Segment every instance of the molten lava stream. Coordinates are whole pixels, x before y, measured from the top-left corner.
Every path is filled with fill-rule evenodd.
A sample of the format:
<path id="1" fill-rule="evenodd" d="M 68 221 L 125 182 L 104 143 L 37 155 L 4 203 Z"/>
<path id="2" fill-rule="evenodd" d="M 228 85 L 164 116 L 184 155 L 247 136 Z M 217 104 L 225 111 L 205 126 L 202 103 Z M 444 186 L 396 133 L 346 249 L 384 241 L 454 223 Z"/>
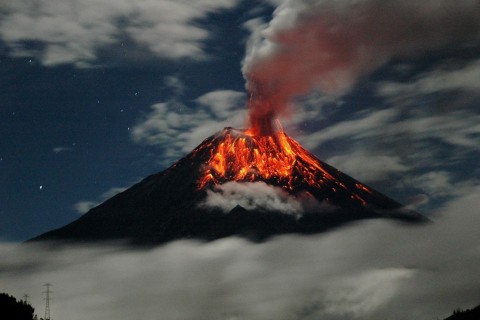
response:
<path id="1" fill-rule="evenodd" d="M 251 131 L 228 129 L 220 136 L 215 139 L 210 146 L 210 155 L 200 179 L 198 188 L 202 189 L 207 186 L 219 184 L 229 181 L 243 182 L 248 181 L 274 181 L 285 189 L 293 190 L 295 185 L 304 184 L 318 188 L 324 179 L 335 181 L 333 177 L 319 165 L 316 159 L 282 131 L 266 136 L 254 136 Z"/>

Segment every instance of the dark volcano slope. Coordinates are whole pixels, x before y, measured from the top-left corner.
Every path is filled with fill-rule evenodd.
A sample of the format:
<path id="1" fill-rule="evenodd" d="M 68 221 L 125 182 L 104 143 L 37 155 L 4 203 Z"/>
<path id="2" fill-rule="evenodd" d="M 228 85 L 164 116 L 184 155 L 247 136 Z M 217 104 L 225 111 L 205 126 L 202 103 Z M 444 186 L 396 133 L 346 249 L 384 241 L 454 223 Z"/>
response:
<path id="1" fill-rule="evenodd" d="M 334 212 L 310 212 L 297 216 L 273 211 L 257 210 L 248 210 L 238 205 L 228 213 L 218 210 L 212 210 L 198 207 L 207 195 L 206 189 L 198 190 L 198 181 L 201 172 L 200 167 L 205 164 L 209 155 L 209 150 L 202 147 L 218 138 L 218 134 L 207 139 L 191 153 L 163 172 L 152 175 L 123 192 L 92 209 L 80 218 L 61 228 L 48 232 L 28 241 L 57 241 L 61 243 L 124 240 L 136 245 L 155 245 L 178 239 L 191 238 L 208 241 L 230 236 L 242 236 L 254 241 L 261 241 L 275 235 L 289 233 L 309 234 L 321 232 L 348 222 L 361 219 L 386 217 L 411 222 L 421 222 L 427 220 L 415 212 L 403 209 L 402 205 L 372 189 L 368 195 L 369 205 L 363 206 L 351 201 L 343 201 L 352 198 L 347 189 L 330 196 L 336 209 Z M 359 182 L 317 159 L 324 169 L 346 186 L 355 186 Z M 321 190 L 307 190 L 321 201 L 325 201 Z M 274 185 L 274 181 L 264 181 L 268 184 Z"/>

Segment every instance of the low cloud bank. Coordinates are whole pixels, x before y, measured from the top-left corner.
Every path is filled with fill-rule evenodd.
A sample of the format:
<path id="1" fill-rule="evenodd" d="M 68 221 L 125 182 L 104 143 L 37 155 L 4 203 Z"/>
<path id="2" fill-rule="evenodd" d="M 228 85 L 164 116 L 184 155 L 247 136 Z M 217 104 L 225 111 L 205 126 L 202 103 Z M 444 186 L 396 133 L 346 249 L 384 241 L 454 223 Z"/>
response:
<path id="1" fill-rule="evenodd" d="M 42 314 L 44 304 L 41 294 L 43 284 L 48 281 L 54 284 L 54 299 L 51 306 L 52 318 L 77 320 L 90 319 L 106 320 L 111 319 L 289 319 L 431 319 L 446 317 L 455 308 L 472 307 L 480 302 L 480 236 L 478 232 L 480 197 L 480 188 L 451 202 L 435 215 L 436 223 L 417 227 L 381 220 L 367 221 L 315 236 L 282 236 L 261 244 L 253 244 L 239 238 L 229 238 L 204 244 L 192 241 L 178 241 L 152 250 L 134 251 L 117 246 L 67 248 L 56 252 L 37 245 L 0 244 L 0 276 L 1 290 L 19 297 L 28 292 L 38 314 Z"/>

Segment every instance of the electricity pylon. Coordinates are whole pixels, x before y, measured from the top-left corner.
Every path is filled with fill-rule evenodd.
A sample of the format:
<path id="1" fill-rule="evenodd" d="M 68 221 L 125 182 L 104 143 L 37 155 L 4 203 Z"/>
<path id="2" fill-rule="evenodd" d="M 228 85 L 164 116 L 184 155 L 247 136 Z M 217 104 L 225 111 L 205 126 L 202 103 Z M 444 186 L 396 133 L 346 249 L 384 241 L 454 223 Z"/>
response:
<path id="1" fill-rule="evenodd" d="M 50 300 L 51 302 L 50 294 L 53 292 L 49 289 L 54 285 L 49 284 L 51 283 L 47 283 L 43 286 L 47 288 L 46 289 L 43 293 L 45 294 L 45 298 L 44 299 L 46 303 L 45 306 L 45 315 L 44 320 L 51 320 L 50 315 Z"/>

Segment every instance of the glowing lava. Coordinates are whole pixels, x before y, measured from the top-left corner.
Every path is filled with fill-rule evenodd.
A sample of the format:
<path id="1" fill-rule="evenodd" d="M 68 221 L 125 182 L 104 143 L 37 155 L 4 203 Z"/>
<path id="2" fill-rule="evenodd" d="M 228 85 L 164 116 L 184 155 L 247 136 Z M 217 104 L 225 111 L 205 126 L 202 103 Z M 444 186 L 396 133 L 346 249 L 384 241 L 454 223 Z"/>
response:
<path id="1" fill-rule="evenodd" d="M 340 173 L 335 169 L 323 163 L 310 153 L 282 131 L 266 136 L 255 136 L 248 130 L 239 130 L 231 128 L 226 128 L 222 132 L 210 138 L 193 151 L 194 154 L 203 154 L 204 159 L 208 159 L 202 167 L 198 184 L 198 189 L 220 184 L 230 181 L 245 182 L 263 181 L 269 184 L 281 187 L 290 193 L 306 192 L 317 198 L 321 198 L 328 201 L 340 190 L 342 194 L 348 191 L 350 200 L 362 205 L 366 204 L 365 197 L 372 193 L 370 189 L 356 181 L 348 186 L 337 177 Z"/>

